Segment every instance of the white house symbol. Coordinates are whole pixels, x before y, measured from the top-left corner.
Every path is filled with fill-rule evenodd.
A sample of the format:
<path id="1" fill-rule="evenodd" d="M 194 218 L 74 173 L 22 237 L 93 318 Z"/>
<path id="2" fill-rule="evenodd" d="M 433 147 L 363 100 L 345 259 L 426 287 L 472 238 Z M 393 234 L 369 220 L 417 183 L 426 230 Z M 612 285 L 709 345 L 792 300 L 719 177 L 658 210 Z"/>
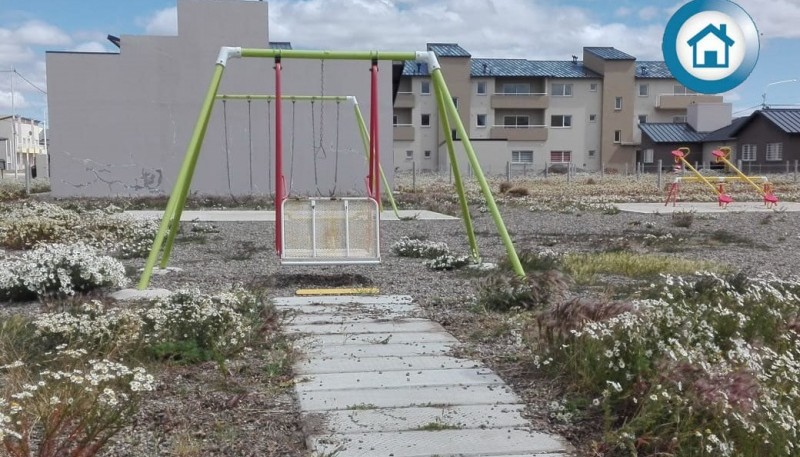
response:
<path id="1" fill-rule="evenodd" d="M 727 35 L 727 24 L 721 24 L 718 29 L 713 24 L 709 24 L 694 36 L 686 43 L 693 48 L 693 68 L 729 68 L 729 55 L 730 47 L 736 42 Z M 724 58 L 719 60 L 723 54 Z"/>

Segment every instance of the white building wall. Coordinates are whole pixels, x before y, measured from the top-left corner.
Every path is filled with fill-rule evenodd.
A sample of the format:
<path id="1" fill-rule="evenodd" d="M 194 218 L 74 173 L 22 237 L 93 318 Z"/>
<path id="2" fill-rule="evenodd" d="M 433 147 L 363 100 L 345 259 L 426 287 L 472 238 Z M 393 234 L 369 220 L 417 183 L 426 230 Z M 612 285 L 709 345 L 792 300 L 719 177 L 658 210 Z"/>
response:
<path id="1" fill-rule="evenodd" d="M 545 121 L 549 128 L 548 139 L 543 145 L 543 150 L 535 155 L 535 162 L 541 155 L 542 167 L 545 162 L 550 163 L 550 151 L 571 151 L 571 162 L 580 168 L 594 170 L 599 169 L 599 152 L 595 152 L 595 156 L 589 157 L 588 151 L 592 150 L 599 151 L 600 135 L 602 87 L 599 80 L 577 79 L 549 79 L 547 83 L 549 88 L 553 82 L 572 84 L 572 96 L 561 97 L 551 95 L 549 107 L 545 112 Z M 552 115 L 572 115 L 572 126 L 567 128 L 552 127 Z M 596 114 L 596 121 L 593 125 L 589 123 L 589 114 Z M 597 91 L 591 91 L 591 84 L 597 84 Z"/>
<path id="2" fill-rule="evenodd" d="M 494 78 L 473 78 L 471 81 L 472 92 L 471 99 L 469 127 L 470 137 L 474 139 L 488 139 L 490 136 L 490 128 L 494 123 L 494 118 L 491 106 L 491 97 L 495 90 L 495 82 Z M 484 127 L 477 127 L 477 117 L 480 113 L 486 115 L 486 122 Z M 485 94 L 477 94 L 478 82 L 484 82 L 486 86 Z"/>
<path id="3" fill-rule="evenodd" d="M 6 160 L 6 170 L 13 170 L 15 166 L 19 170 L 23 170 L 25 166 L 26 154 L 29 154 L 30 163 L 34 164 L 36 154 L 45 154 L 46 150 L 44 146 L 40 145 L 39 140 L 42 134 L 43 126 L 39 121 L 16 116 L 16 133 L 13 137 L 16 141 L 16 148 L 12 142 L 12 117 L 0 116 L 4 118 L 0 122 L 0 138 L 6 138 L 0 145 L 0 159 Z M 13 150 L 16 150 L 16 159 L 14 156 Z"/>

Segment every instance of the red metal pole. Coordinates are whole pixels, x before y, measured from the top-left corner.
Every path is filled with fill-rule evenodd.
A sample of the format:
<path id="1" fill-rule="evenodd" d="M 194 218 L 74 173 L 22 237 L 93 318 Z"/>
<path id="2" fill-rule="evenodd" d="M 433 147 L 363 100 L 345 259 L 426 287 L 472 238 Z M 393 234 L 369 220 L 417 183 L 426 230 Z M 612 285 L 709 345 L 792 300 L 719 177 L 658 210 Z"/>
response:
<path id="1" fill-rule="evenodd" d="M 378 91 L 378 64 L 377 60 L 373 60 L 371 70 L 371 104 L 370 108 L 371 114 L 371 132 L 370 139 L 371 143 L 370 166 L 370 182 L 372 195 L 380 205 L 381 198 L 380 191 L 379 166 L 379 140 Z"/>
<path id="2" fill-rule="evenodd" d="M 276 126 L 275 145 L 275 240 L 275 245 L 278 256 L 282 256 L 283 225 L 282 227 L 282 210 L 281 208 L 284 197 L 284 187 L 282 167 L 282 111 L 281 88 L 281 67 L 280 58 L 276 58 L 275 63 L 275 94 L 276 98 L 275 111 L 275 122 Z"/>

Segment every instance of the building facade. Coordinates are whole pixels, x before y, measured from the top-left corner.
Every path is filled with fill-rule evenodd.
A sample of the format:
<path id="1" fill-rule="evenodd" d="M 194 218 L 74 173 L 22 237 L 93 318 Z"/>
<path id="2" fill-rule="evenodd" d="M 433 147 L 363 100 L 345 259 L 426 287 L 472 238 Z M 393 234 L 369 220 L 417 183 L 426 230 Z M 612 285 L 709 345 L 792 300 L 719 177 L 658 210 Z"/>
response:
<path id="1" fill-rule="evenodd" d="M 44 127 L 41 121 L 18 116 L 0 115 L 0 168 L 11 173 L 15 170 L 22 172 L 28 163 L 31 166 L 45 162 L 47 157 L 47 147 L 43 140 L 44 132 Z"/>
<path id="2" fill-rule="evenodd" d="M 579 170 L 596 171 L 601 167 L 622 169 L 646 158 L 641 146 L 640 122 L 687 122 L 687 106 L 696 103 L 722 102 L 722 97 L 696 94 L 679 84 L 661 61 L 638 61 L 632 56 L 611 47 L 584 47 L 582 61 L 575 56 L 569 61 L 536 61 L 523 59 L 473 58 L 468 51 L 453 43 L 429 43 L 427 47 L 438 55 L 443 74 L 484 171 L 490 175 L 523 168 L 542 169 L 546 166 L 574 164 Z M 442 130 L 428 70 L 425 66 L 410 62 L 405 65 L 394 107 L 394 151 L 396 168 L 447 173 L 449 164 L 444 135 L 455 135 Z M 466 161 L 459 159 L 459 164 L 468 172 Z"/>
<path id="3" fill-rule="evenodd" d="M 111 53 L 47 52 L 47 71 L 52 163 L 51 191 L 57 196 L 156 195 L 169 193 L 175 183 L 222 46 L 253 48 L 287 48 L 289 44 L 269 42 L 268 3 L 239 0 L 177 0 L 178 36 L 136 36 L 110 37 L 120 51 Z M 312 103 L 283 101 L 285 186 L 292 195 L 366 195 L 365 177 L 368 171 L 363 146 L 353 108 L 349 103 L 323 102 Z M 218 195 L 270 194 L 274 192 L 275 102 L 233 100 L 215 103 L 194 176 L 191 192 Z M 356 96 L 365 117 L 369 119 L 370 78 L 368 61 L 282 59 L 283 92 L 287 95 L 317 95 Z M 274 59 L 231 59 L 227 64 L 220 88 L 220 94 L 274 94 Z M 381 62 L 379 71 L 382 166 L 390 183 L 393 177 L 391 126 L 392 104 L 392 62 Z"/>

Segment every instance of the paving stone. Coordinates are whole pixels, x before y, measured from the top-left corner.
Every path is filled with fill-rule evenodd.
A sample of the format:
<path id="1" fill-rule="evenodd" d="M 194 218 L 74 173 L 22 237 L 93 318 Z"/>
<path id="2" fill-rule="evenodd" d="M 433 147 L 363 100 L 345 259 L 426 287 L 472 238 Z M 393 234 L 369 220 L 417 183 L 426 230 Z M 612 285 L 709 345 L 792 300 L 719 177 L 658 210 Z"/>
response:
<path id="1" fill-rule="evenodd" d="M 373 407 L 437 406 L 489 404 L 513 404 L 519 401 L 515 394 L 506 386 L 502 384 L 487 385 L 415 387 L 368 389 L 329 390 L 323 391 L 297 392 L 302 411 L 316 411 L 350 409 L 362 405 L 369 405 Z"/>
<path id="2" fill-rule="evenodd" d="M 368 357 L 380 357 L 391 356 L 398 357 L 428 355 L 441 355 L 448 354 L 451 350 L 455 339 L 445 342 L 409 343 L 402 344 L 364 345 L 349 344 L 345 345 L 323 345 L 307 348 L 306 351 L 309 357 L 331 359 L 346 359 Z"/>
<path id="3" fill-rule="evenodd" d="M 327 334 L 341 334 L 388 333 L 429 332 L 443 332 L 444 330 L 439 324 L 426 319 L 405 318 L 407 319 L 386 321 L 378 320 L 340 324 L 286 325 L 284 328 L 287 333 L 300 333 L 316 335 Z"/>
<path id="4" fill-rule="evenodd" d="M 369 371 L 418 370 L 469 368 L 482 368 L 482 364 L 476 361 L 448 356 L 383 356 L 371 357 L 367 356 L 346 358 L 332 357 L 317 357 L 295 364 L 294 369 L 295 373 L 300 374 L 343 373 Z"/>
<path id="5" fill-rule="evenodd" d="M 344 410 L 326 412 L 326 430 L 330 433 L 384 432 L 391 431 L 418 430 L 432 425 L 466 429 L 518 427 L 528 426 L 528 421 L 520 415 L 526 406 L 520 404 L 502 405 L 470 405 L 435 407 L 380 408 L 372 409 Z"/>
<path id="6" fill-rule="evenodd" d="M 461 369 L 411 370 L 391 371 L 369 371 L 346 373 L 331 373 L 307 375 L 302 378 L 302 382 L 296 383 L 296 392 L 324 391 L 331 390 L 409 387 L 446 386 L 459 386 L 493 384 L 501 384 L 503 380 L 486 368 L 463 368 Z"/>
<path id="7" fill-rule="evenodd" d="M 311 437 L 312 448 L 322 455 L 335 455 L 339 457 L 378 457 L 382 456 L 405 457 L 414 457 L 438 455 L 480 456 L 504 454 L 521 454 L 526 456 L 558 453 L 567 450 L 564 443 L 546 434 L 511 428 L 506 429 L 466 430 L 417 431 L 366 433 Z"/>
<path id="8" fill-rule="evenodd" d="M 457 343 L 457 340 L 451 335 L 445 332 L 432 333 L 430 332 L 411 332 L 407 333 L 372 333 L 350 334 L 328 334 L 304 337 L 295 340 L 296 348 L 312 350 L 316 347 L 332 345 L 375 345 L 398 344 L 411 344 L 436 342 L 451 343 Z"/>
<path id="9" fill-rule="evenodd" d="M 407 312 L 376 311 L 372 312 L 363 311 L 354 313 L 302 314 L 286 315 L 283 320 L 284 325 L 312 325 L 329 324 L 338 325 L 356 323 L 374 322 L 381 320 L 396 320 L 409 318 Z"/>
<path id="10" fill-rule="evenodd" d="M 375 305 L 410 304 L 414 301 L 411 296 L 405 295 L 356 296 L 335 296 L 301 297 L 279 297 L 272 300 L 276 306 L 298 306 L 318 304 L 332 305 L 335 304 L 352 304 Z"/>
<path id="11" fill-rule="evenodd" d="M 322 305 L 316 305 L 306 305 L 275 307 L 279 310 L 287 314 L 302 315 L 319 315 L 323 316 L 328 314 L 348 316 L 380 316 L 390 314 L 400 315 L 409 314 L 420 310 L 418 306 L 411 304 L 352 305 L 348 304 Z"/>

